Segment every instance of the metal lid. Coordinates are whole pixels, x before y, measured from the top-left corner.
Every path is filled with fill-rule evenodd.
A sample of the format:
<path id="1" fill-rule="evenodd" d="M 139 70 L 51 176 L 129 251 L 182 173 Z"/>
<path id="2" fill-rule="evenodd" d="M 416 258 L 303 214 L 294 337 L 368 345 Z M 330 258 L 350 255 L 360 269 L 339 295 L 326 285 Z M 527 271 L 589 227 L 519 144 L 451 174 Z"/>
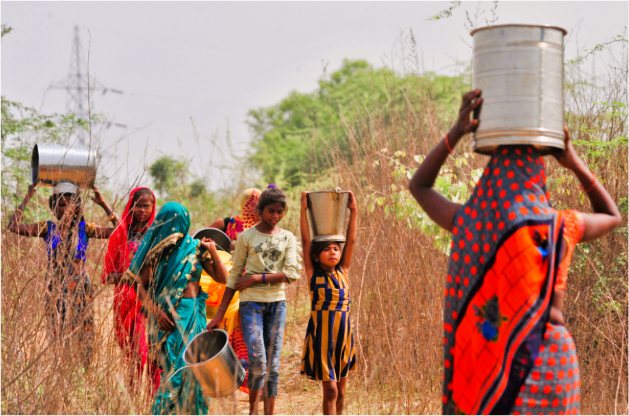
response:
<path id="1" fill-rule="evenodd" d="M 503 25 L 488 26 L 475 29 L 469 33 L 473 36 L 477 32 L 492 29 L 506 27 L 523 27 L 540 28 L 555 29 L 563 32 L 564 37 L 568 31 L 560 27 L 547 25 L 541 25 L 519 24 L 501 24 Z"/>

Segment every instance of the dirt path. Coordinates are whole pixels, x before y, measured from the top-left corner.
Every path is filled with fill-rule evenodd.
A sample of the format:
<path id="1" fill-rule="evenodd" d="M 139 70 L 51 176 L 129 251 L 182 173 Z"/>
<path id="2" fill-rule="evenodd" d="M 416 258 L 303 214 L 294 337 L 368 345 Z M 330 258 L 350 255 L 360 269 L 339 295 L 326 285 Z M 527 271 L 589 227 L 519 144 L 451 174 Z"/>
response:
<path id="1" fill-rule="evenodd" d="M 289 313 L 289 318 L 286 323 L 284 339 L 280 363 L 280 378 L 279 393 L 276 401 L 275 414 L 280 415 L 288 415 L 303 414 L 307 415 L 322 414 L 321 407 L 322 394 L 320 384 L 300 375 L 300 371 L 303 342 L 307 321 L 307 317 L 296 320 L 295 315 Z M 238 414 L 245 415 L 249 413 L 248 394 L 238 391 L 233 397 L 212 401 L 210 413 L 219 414 Z M 264 408 L 261 402 L 259 408 L 261 415 Z"/>

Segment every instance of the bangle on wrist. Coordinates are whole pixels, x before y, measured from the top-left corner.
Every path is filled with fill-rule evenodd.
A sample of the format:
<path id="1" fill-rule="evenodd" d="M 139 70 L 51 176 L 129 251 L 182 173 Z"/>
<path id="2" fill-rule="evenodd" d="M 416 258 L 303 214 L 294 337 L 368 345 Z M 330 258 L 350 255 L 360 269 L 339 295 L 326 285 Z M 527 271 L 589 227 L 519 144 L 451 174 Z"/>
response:
<path id="1" fill-rule="evenodd" d="M 445 138 L 444 138 L 446 146 L 449 152 L 452 153 L 453 149 L 451 147 L 449 143 L 448 137 L 448 133 L 446 133 Z"/>
<path id="2" fill-rule="evenodd" d="M 266 284 L 267 283 L 266 280 L 266 275 L 264 272 L 262 275 L 263 284 L 264 283 Z"/>
<path id="3" fill-rule="evenodd" d="M 585 193 L 588 193 L 593 190 L 593 189 L 596 184 L 597 179 L 595 174 L 593 172 L 589 172 L 591 173 L 591 182 L 590 186 L 586 189 L 582 188 L 584 187 L 582 185 L 581 188 Z"/>
<path id="4" fill-rule="evenodd" d="M 108 219 L 113 222 L 117 217 L 116 213 L 112 210 L 109 215 Z"/>

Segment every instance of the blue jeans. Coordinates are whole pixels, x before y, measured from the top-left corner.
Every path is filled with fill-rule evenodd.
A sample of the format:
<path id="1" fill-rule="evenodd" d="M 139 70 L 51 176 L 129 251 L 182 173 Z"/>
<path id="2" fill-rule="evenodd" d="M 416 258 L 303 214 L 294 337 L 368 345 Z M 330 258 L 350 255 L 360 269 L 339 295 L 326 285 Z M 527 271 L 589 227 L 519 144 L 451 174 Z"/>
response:
<path id="1" fill-rule="evenodd" d="M 279 375 L 279 363 L 286 319 L 286 300 L 275 302 L 258 302 L 250 301 L 240 302 L 240 317 L 243 336 L 248 352 L 249 365 L 247 385 L 250 391 L 258 391 L 264 387 L 263 396 L 268 397 L 276 397 L 278 393 Z"/>

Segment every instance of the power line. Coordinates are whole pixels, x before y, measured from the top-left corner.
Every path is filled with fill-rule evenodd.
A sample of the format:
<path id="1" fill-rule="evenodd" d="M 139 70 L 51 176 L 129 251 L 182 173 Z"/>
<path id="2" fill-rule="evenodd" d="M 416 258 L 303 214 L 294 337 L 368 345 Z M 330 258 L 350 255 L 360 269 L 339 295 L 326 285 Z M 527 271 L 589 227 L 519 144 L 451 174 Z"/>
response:
<path id="1" fill-rule="evenodd" d="M 75 24 L 74 31 L 74 37 L 72 45 L 70 64 L 68 75 L 66 78 L 52 85 L 50 89 L 61 89 L 66 91 L 66 113 L 73 114 L 80 119 L 89 121 L 89 103 L 87 98 L 90 91 L 103 91 L 103 95 L 108 90 L 103 84 L 94 79 L 90 79 L 86 71 L 79 31 L 79 26 Z M 85 135 L 85 131 L 81 126 L 77 130 L 79 145 L 86 146 Z M 88 80 L 92 81 L 92 85 L 87 84 Z"/>

